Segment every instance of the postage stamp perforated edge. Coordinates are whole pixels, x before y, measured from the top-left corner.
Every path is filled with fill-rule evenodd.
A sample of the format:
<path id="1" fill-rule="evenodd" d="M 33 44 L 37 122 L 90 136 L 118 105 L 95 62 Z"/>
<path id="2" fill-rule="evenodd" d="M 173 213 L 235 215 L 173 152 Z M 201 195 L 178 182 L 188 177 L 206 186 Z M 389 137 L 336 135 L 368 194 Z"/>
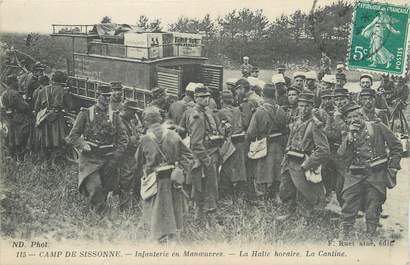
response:
<path id="1" fill-rule="evenodd" d="M 389 3 L 384 2 L 368 1 L 360 0 L 355 2 L 355 6 L 352 15 L 352 21 L 350 25 L 350 31 L 346 56 L 345 64 L 347 70 L 354 70 L 362 72 L 380 74 L 386 74 L 390 76 L 395 76 L 404 77 L 409 71 L 409 57 L 408 57 L 410 41 L 410 33 L 409 35 L 410 27 L 410 12 L 407 23 L 408 24 L 405 39 L 404 44 L 403 69 L 402 73 L 398 73 L 385 70 L 377 70 L 373 68 L 370 68 L 354 66 L 349 65 L 349 61 L 352 44 L 356 14 L 357 7 L 359 3 L 365 3 L 377 5 L 384 5 L 393 7 L 406 8 L 410 10 L 410 6 L 406 5 L 406 6 L 397 5 Z"/>

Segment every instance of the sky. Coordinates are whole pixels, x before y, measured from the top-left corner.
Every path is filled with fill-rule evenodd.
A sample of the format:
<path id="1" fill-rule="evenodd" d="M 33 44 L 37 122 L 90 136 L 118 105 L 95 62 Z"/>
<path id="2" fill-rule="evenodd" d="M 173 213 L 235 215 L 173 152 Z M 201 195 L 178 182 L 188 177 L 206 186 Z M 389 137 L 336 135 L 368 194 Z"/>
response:
<path id="1" fill-rule="evenodd" d="M 310 12 L 314 0 L 114 0 L 0 0 L 0 31 L 15 32 L 30 32 L 51 33 L 51 24 L 92 24 L 99 23 L 102 17 L 106 15 L 112 17 L 113 22 L 135 24 L 139 16 L 144 14 L 151 19 L 158 18 L 162 20 L 162 25 L 164 26 L 176 21 L 178 17 L 182 15 L 194 18 L 203 18 L 208 12 L 213 20 L 214 19 L 221 16 L 234 9 L 248 8 L 255 9 L 263 9 L 264 14 L 271 20 L 283 14 L 290 14 L 296 10 L 300 9 L 306 12 Z M 409 5 L 410 0 L 393 0 L 383 1 L 378 2 L 388 2 L 402 5 L 406 4 Z M 317 0 L 319 6 L 324 6 L 336 1 L 334 0 Z"/>

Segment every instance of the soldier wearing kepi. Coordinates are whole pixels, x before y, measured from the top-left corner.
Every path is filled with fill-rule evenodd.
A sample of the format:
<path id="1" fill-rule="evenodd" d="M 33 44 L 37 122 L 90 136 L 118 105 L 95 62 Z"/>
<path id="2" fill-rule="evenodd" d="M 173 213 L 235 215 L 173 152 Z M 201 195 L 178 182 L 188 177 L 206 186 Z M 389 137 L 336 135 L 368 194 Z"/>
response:
<path id="1" fill-rule="evenodd" d="M 259 107 L 257 109 L 251 120 L 247 133 L 248 139 L 250 141 L 260 140 L 266 137 L 267 145 L 267 155 L 255 160 L 254 177 L 255 175 L 254 183 L 256 195 L 259 201 L 263 204 L 272 191 L 276 192 L 279 188 L 280 178 L 280 164 L 283 158 L 284 145 L 284 137 L 286 133 L 286 114 L 280 106 L 275 103 L 275 90 L 274 86 L 270 84 L 266 84 L 263 89 L 264 103 Z"/>
<path id="2" fill-rule="evenodd" d="M 272 83 L 275 87 L 276 91 L 276 101 L 278 105 L 283 107 L 288 105 L 287 92 L 286 81 L 283 76 L 282 74 L 276 74 L 272 76 Z"/>
<path id="3" fill-rule="evenodd" d="M 286 66 L 282 64 L 283 65 L 279 65 L 277 69 L 278 74 L 284 75 L 283 76 L 285 80 L 285 83 L 287 87 L 290 87 L 291 83 L 291 79 L 287 76 L 285 75 L 286 67 Z"/>
<path id="4" fill-rule="evenodd" d="M 164 88 L 160 87 L 157 87 L 152 89 L 152 95 L 153 101 L 148 105 L 150 106 L 154 106 L 160 109 L 161 113 L 163 119 L 165 119 L 169 111 L 169 108 L 172 102 L 171 98 L 168 96 Z"/>
<path id="5" fill-rule="evenodd" d="M 253 66 L 250 64 L 249 63 L 249 57 L 245 56 L 243 58 L 243 64 L 241 65 L 241 69 L 242 77 L 245 78 L 249 77 L 251 74 Z"/>
<path id="6" fill-rule="evenodd" d="M 362 114 L 365 120 L 370 121 L 379 121 L 383 122 L 386 126 L 389 126 L 388 116 L 385 110 L 377 109 L 376 106 L 376 91 L 372 89 L 368 88 L 364 88 L 359 94 L 360 105 L 362 106 Z"/>
<path id="7" fill-rule="evenodd" d="M 299 118 L 292 126 L 289 137 L 281 170 L 282 175 L 280 189 L 280 197 L 286 208 L 286 213 L 278 218 L 279 221 L 287 218 L 298 208 L 302 217 L 302 225 L 308 225 L 314 206 L 319 205 L 325 200 L 324 188 L 320 178 L 314 171 L 317 171 L 319 166 L 325 163 L 330 153 L 328 141 L 322 126 L 313 115 L 312 112 L 314 101 L 314 94 L 306 89 L 298 97 Z"/>
<path id="8" fill-rule="evenodd" d="M 346 76 L 346 74 L 341 72 L 342 73 L 336 73 L 336 87 L 343 88 L 347 81 Z"/>
<path id="9" fill-rule="evenodd" d="M 106 208 L 106 201 L 108 193 L 117 189 L 118 185 L 118 180 L 117 169 L 118 163 L 125 153 L 129 141 L 125 127 L 117 112 L 115 112 L 110 121 L 109 108 L 109 100 L 112 93 L 110 86 L 102 85 L 97 89 L 97 103 L 89 108 L 85 108 L 81 110 L 77 117 L 70 133 L 66 139 L 68 143 L 72 144 L 80 150 L 79 165 L 79 180 L 78 185 L 80 193 L 89 198 L 91 206 L 97 213 L 102 214 Z"/>
<path id="10" fill-rule="evenodd" d="M 314 106 L 317 108 L 319 108 L 321 103 L 320 90 L 320 89 L 317 84 L 317 73 L 314 71 L 308 71 L 307 73 L 306 71 L 305 88 L 311 91 L 315 96 L 315 102 Z"/>
<path id="11" fill-rule="evenodd" d="M 0 118 L 6 122 L 8 132 L 6 141 L 10 154 L 20 160 L 24 158 L 25 149 L 30 130 L 30 120 L 31 112 L 30 108 L 18 91 L 18 81 L 16 75 L 8 75 L 5 83 L 9 87 L 2 94 L 0 98 L 1 112 Z"/>
<path id="12" fill-rule="evenodd" d="M 40 77 L 44 75 L 45 66 L 39 62 L 37 62 L 33 65 L 32 70 L 32 72 L 28 74 L 23 84 L 22 85 L 21 89 L 23 89 L 22 93 L 23 93 L 26 100 L 29 104 L 32 109 L 33 107 L 33 100 L 32 98 L 34 91 L 40 87 L 40 81 L 39 83 Z"/>
<path id="13" fill-rule="evenodd" d="M 297 118 L 298 114 L 298 97 L 301 91 L 298 87 L 292 86 L 288 89 L 287 95 L 288 99 L 288 103 L 289 105 L 285 108 L 287 115 L 287 123 L 290 129 L 292 126 L 293 122 L 295 122 Z"/>
<path id="14" fill-rule="evenodd" d="M 145 222 L 149 227 L 151 238 L 162 243 L 166 243 L 177 240 L 183 226 L 183 217 L 184 197 L 181 188 L 181 186 L 184 181 L 184 173 L 190 170 L 193 157 L 192 153 L 185 145 L 177 133 L 168 129 L 161 125 L 162 119 L 160 112 L 156 107 L 148 107 L 144 110 L 143 117 L 144 124 L 147 129 L 147 133 L 141 138 L 141 142 L 135 155 L 138 180 L 141 180 L 141 196 L 143 200 L 143 210 Z M 154 182 L 150 185 L 151 178 Z M 149 189 L 153 186 L 156 189 Z"/>
<path id="15" fill-rule="evenodd" d="M 344 133 L 342 143 L 337 153 L 344 157 L 348 162 L 348 170 L 345 174 L 345 180 L 342 194 L 344 202 L 342 209 L 341 224 L 341 237 L 348 238 L 355 222 L 356 216 L 364 204 L 366 213 L 366 222 L 368 237 L 374 237 L 379 221 L 381 208 L 386 199 L 386 187 L 390 188 L 394 187 L 397 172 L 400 168 L 400 164 L 402 147 L 400 142 L 394 135 L 387 126 L 380 122 L 366 122 L 363 118 L 358 105 L 352 103 L 342 107 L 342 112 L 346 120 L 348 127 L 348 131 Z M 389 151 L 387 156 L 386 145 Z"/>
<path id="16" fill-rule="evenodd" d="M 67 129 L 63 111 L 69 109 L 70 105 L 69 97 L 70 96 L 66 87 L 67 76 L 66 73 L 60 71 L 56 71 L 51 78 L 52 84 L 43 88 L 39 93 L 36 102 L 35 109 L 39 111 L 36 116 L 36 123 L 37 131 L 40 135 L 40 144 L 41 148 L 51 160 L 52 163 L 55 163 L 57 159 L 62 157 L 63 148 L 65 144 L 66 131 Z"/>
<path id="17" fill-rule="evenodd" d="M 341 193 L 343 186 L 343 180 L 344 166 L 336 154 L 342 138 L 341 132 L 344 128 L 344 123 L 342 119 L 335 117 L 335 108 L 333 98 L 334 93 L 329 90 L 325 90 L 321 93 L 322 101 L 321 107 L 319 111 L 320 120 L 324 122 L 324 130 L 328 140 L 331 153 L 327 162 L 323 164 L 321 172 L 323 181 L 326 191 L 326 196 L 329 202 L 331 198 L 334 191 L 335 193 L 340 205 L 342 204 Z"/>
<path id="18" fill-rule="evenodd" d="M 112 117 L 113 113 L 121 110 L 122 103 L 123 99 L 123 95 L 122 91 L 123 87 L 121 82 L 119 81 L 114 81 L 110 83 L 112 91 L 112 94 L 110 98 L 109 107 L 109 112 Z"/>
<path id="19" fill-rule="evenodd" d="M 294 80 L 293 85 L 297 87 L 302 90 L 304 89 L 304 85 L 306 77 L 306 74 L 302 72 L 298 71 L 296 72 L 295 72 L 293 76 Z"/>
<path id="20" fill-rule="evenodd" d="M 135 177 L 135 160 L 134 156 L 139 144 L 140 136 L 142 133 L 142 128 L 143 126 L 137 116 L 138 105 L 136 101 L 125 100 L 121 108 L 120 116 L 126 130 L 128 138 L 128 145 L 123 157 L 119 163 L 118 169 L 119 175 L 119 191 L 120 209 L 123 210 L 129 209 L 132 205 L 133 197 L 138 197 L 140 184 Z"/>
<path id="21" fill-rule="evenodd" d="M 185 110 L 194 106 L 195 105 L 194 98 L 194 92 L 195 88 L 197 85 L 197 83 L 190 82 L 187 86 L 185 90 L 185 96 L 180 100 L 176 101 L 171 104 L 169 109 L 168 118 L 172 120 L 175 124 L 179 125 L 182 117 Z"/>
<path id="22" fill-rule="evenodd" d="M 230 130 L 226 131 L 227 140 L 221 148 L 222 164 L 220 174 L 220 184 L 222 192 L 229 192 L 233 193 L 234 201 L 238 198 L 239 193 L 244 189 L 243 184 L 247 181 L 246 168 L 246 152 L 244 127 L 242 120 L 242 114 L 239 108 L 233 106 L 234 99 L 231 91 L 224 90 L 222 95 L 223 105 L 221 109 L 217 114 L 218 118 L 221 123 L 227 123 L 231 125 Z"/>
<path id="23" fill-rule="evenodd" d="M 214 136 L 218 135 L 218 128 L 215 120 L 212 114 L 206 111 L 210 98 L 210 94 L 205 86 L 198 86 L 195 90 L 195 98 L 196 106 L 190 110 L 186 110 L 187 117 L 181 125 L 187 132 L 190 137 L 190 147 L 195 157 L 195 163 L 191 172 L 192 182 L 192 191 L 191 196 L 196 204 L 195 213 L 196 220 L 202 219 L 203 214 L 210 214 L 216 211 L 217 207 L 218 191 L 217 173 L 218 147 L 212 140 Z"/>
<path id="24" fill-rule="evenodd" d="M 375 93 L 375 106 L 377 109 L 386 110 L 387 114 L 390 115 L 388 106 L 387 102 L 385 98 L 382 94 L 379 93 Z M 365 73 L 361 75 L 360 80 L 360 84 L 361 90 L 367 89 L 372 89 L 373 81 L 373 76 L 370 74 Z M 357 103 L 358 101 L 360 106 L 361 105 L 360 98 L 360 93 L 357 93 L 356 98 L 355 97 Z"/>

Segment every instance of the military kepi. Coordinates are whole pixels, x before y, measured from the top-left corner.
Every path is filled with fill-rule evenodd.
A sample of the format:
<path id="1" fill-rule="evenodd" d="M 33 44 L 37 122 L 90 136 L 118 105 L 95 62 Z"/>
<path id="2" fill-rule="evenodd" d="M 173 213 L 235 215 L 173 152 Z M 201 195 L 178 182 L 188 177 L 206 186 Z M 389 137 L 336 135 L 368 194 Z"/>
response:
<path id="1" fill-rule="evenodd" d="M 298 102 L 305 102 L 314 103 L 315 94 L 309 90 L 303 90 L 301 94 L 300 92 L 298 99 Z"/>
<path id="2" fill-rule="evenodd" d="M 336 88 L 334 91 L 334 97 L 348 97 L 349 95 L 348 89 L 344 88 Z"/>
<path id="3" fill-rule="evenodd" d="M 361 108 L 362 107 L 354 103 L 349 103 L 345 105 L 340 109 L 342 110 L 340 110 L 342 114 L 346 116 L 349 113 L 356 110 Z"/>
<path id="4" fill-rule="evenodd" d="M 100 85 L 97 90 L 97 94 L 102 95 L 111 95 L 112 93 L 111 86 L 109 85 Z"/>
<path id="5" fill-rule="evenodd" d="M 119 81 L 114 81 L 110 83 L 111 85 L 112 90 L 114 91 L 118 91 L 122 90 L 123 87 L 121 82 Z"/>
<path id="6" fill-rule="evenodd" d="M 128 109 L 137 110 L 138 110 L 138 104 L 137 102 L 132 100 L 126 99 L 124 103 L 123 102 L 123 107 Z"/>
<path id="7" fill-rule="evenodd" d="M 375 97 L 376 95 L 376 91 L 373 89 L 369 88 L 365 88 L 361 90 L 360 95 L 361 96 L 370 96 Z"/>
<path id="8" fill-rule="evenodd" d="M 210 96 L 210 94 L 206 86 L 199 86 L 195 88 L 195 92 L 194 93 L 196 97 L 203 97 Z"/>

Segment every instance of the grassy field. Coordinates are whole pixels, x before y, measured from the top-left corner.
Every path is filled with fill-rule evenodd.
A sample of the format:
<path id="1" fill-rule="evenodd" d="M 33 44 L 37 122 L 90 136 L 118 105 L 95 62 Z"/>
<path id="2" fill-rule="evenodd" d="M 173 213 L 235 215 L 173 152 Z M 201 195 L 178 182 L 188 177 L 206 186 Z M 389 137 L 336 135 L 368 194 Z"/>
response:
<path id="1" fill-rule="evenodd" d="M 115 203 L 111 203 L 111 212 L 102 218 L 90 212 L 86 200 L 77 192 L 77 165 L 67 164 L 59 166 L 50 166 L 45 163 L 36 163 L 30 160 L 22 163 L 17 163 L 11 160 L 3 159 L 2 164 L 1 232 L 3 238 L 9 238 L 28 239 L 33 238 L 49 240 L 86 240 L 103 242 L 147 242 L 147 235 L 141 217 L 141 207 L 137 206 L 127 212 L 119 213 L 115 206 Z M 265 211 L 242 201 L 234 205 L 230 199 L 220 200 L 215 226 L 211 228 L 200 227 L 194 224 L 192 211 L 186 214 L 185 228 L 182 234 L 182 241 L 186 244 L 226 243 L 233 244 L 270 244 L 323 243 L 338 236 L 339 222 L 337 218 L 332 218 L 329 210 L 315 211 L 316 219 L 308 228 L 302 226 L 297 216 L 285 222 L 278 222 L 273 219 L 278 213 L 277 205 L 270 203 Z M 401 163 L 405 169 L 400 173 L 399 182 L 404 188 L 389 191 L 389 200 L 393 201 L 391 208 L 385 207 L 390 216 L 387 222 L 382 220 L 384 226 L 380 230 L 380 238 L 385 238 L 398 240 L 406 236 L 407 230 L 406 219 L 406 201 L 408 190 L 405 186 L 408 181 L 403 180 L 409 172 L 408 166 L 409 158 Z M 365 227 L 363 221 L 359 219 L 357 238 L 363 238 Z"/>

